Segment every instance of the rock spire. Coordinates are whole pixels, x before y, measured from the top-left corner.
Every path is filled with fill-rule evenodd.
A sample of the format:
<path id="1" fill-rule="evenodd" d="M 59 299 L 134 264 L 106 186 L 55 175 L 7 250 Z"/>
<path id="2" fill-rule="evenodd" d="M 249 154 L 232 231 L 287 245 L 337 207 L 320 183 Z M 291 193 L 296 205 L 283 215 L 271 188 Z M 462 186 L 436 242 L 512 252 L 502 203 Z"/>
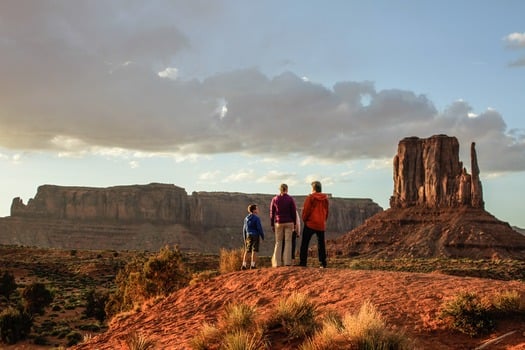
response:
<path id="1" fill-rule="evenodd" d="M 428 208 L 440 208 L 466 206 L 476 208 L 484 208 L 481 182 L 479 176 L 479 170 L 474 141 L 471 145 L 471 167 L 472 175 L 467 172 L 459 158 L 459 143 L 457 138 L 444 135 L 435 135 L 429 138 L 408 137 L 400 141 L 398 145 L 398 150 L 393 160 L 394 191 L 390 201 L 391 208 L 423 207 Z"/>

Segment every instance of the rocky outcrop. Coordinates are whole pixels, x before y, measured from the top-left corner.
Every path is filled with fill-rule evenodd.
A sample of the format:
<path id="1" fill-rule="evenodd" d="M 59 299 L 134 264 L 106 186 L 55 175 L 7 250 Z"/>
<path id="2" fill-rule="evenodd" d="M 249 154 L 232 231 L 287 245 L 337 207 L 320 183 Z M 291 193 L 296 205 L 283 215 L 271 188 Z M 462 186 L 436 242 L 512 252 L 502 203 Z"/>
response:
<path id="1" fill-rule="evenodd" d="M 147 185 L 118 186 L 105 188 L 71 187 L 48 185 L 40 186 L 35 197 L 26 204 L 19 198 L 13 199 L 10 217 L 0 219 L 0 243 L 74 249 L 142 249 L 155 250 L 167 244 L 176 244 L 183 249 L 216 252 L 220 248 L 234 248 L 242 245 L 242 222 L 247 213 L 247 206 L 251 203 L 259 204 L 263 228 L 267 234 L 265 242 L 261 246 L 261 254 L 271 254 L 274 242 L 269 220 L 269 205 L 273 195 L 220 192 L 194 192 L 189 196 L 183 188 L 172 185 L 155 183 Z M 356 199 L 338 198 L 330 196 L 331 209 L 326 232 L 328 238 L 333 238 L 358 226 L 371 216 L 383 209 L 369 199 Z M 294 196 L 298 207 L 302 206 L 305 196 Z"/>
<path id="2" fill-rule="evenodd" d="M 364 224 L 346 234 L 327 242 L 327 249 L 330 256 L 363 256 L 377 258 L 425 258 L 436 257 L 459 258 L 502 258 L 525 259 L 525 237 L 511 228 L 508 223 L 499 220 L 485 210 L 476 152 L 474 142 L 471 146 L 471 175 L 459 160 L 459 144 L 456 138 L 443 135 L 436 135 L 424 140 L 416 137 L 405 138 L 399 142 L 397 155 L 393 159 L 394 177 L 394 190 L 390 202 L 390 208 L 366 220 Z"/>
<path id="3" fill-rule="evenodd" d="M 405 138 L 399 142 L 397 155 L 393 159 L 394 175 L 394 193 L 390 200 L 390 208 L 405 208 L 415 206 L 422 206 L 430 208 L 455 207 L 467 205 L 476 208 L 483 208 L 484 204 L 475 148 L 475 142 L 471 146 L 471 161 L 472 175 L 468 174 L 459 158 L 459 141 L 454 137 L 449 137 L 445 135 L 438 135 L 425 139 L 414 137 Z"/>

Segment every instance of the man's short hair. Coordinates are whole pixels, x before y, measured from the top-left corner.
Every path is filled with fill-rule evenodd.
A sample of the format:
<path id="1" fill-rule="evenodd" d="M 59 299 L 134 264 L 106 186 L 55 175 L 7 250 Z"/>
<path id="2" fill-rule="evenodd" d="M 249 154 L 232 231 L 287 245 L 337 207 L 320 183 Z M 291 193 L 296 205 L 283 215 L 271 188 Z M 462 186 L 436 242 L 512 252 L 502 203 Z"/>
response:
<path id="1" fill-rule="evenodd" d="M 283 182 L 280 186 L 280 191 L 283 192 L 287 192 L 288 190 L 288 185 L 284 183 Z"/>
<path id="2" fill-rule="evenodd" d="M 257 209 L 257 205 L 255 204 L 250 204 L 247 209 L 248 209 L 248 212 L 252 213 Z"/>
<path id="3" fill-rule="evenodd" d="M 322 186 L 320 182 L 318 181 L 313 181 L 311 184 L 311 185 L 315 192 L 322 192 Z"/>

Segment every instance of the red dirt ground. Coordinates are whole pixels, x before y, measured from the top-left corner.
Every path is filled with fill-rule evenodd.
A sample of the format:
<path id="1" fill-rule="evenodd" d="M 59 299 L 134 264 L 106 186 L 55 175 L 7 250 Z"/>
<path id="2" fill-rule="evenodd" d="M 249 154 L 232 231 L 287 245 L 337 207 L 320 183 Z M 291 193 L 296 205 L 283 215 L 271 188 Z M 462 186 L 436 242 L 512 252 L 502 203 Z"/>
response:
<path id="1" fill-rule="evenodd" d="M 243 271 L 221 275 L 209 281 L 199 283 L 180 290 L 164 299 L 155 301 L 143 306 L 141 310 L 118 316 L 111 323 L 109 331 L 73 348 L 79 350 L 127 349 L 126 340 L 131 333 L 137 332 L 156 343 L 156 349 L 190 349 L 188 343 L 200 330 L 205 321 L 213 323 L 224 309 L 225 304 L 242 302 L 256 306 L 261 317 L 266 317 L 280 300 L 295 292 L 307 294 L 318 307 L 320 314 L 332 309 L 341 315 L 357 312 L 365 300 L 370 300 L 382 315 L 389 326 L 402 331 L 415 342 L 417 349 L 455 349 L 474 349 L 511 331 L 516 332 L 482 349 L 500 349 L 525 350 L 525 321 L 499 322 L 495 332 L 487 336 L 475 338 L 445 329 L 436 317 L 443 302 L 454 298 L 462 291 L 470 291 L 482 296 L 490 296 L 502 291 L 514 290 L 525 296 L 525 282 L 507 281 L 452 276 L 435 273 L 430 274 L 376 271 L 361 271 L 330 268 L 326 269 L 291 267 L 282 267 Z M 291 349 L 294 347 L 274 344 L 273 349 Z"/>

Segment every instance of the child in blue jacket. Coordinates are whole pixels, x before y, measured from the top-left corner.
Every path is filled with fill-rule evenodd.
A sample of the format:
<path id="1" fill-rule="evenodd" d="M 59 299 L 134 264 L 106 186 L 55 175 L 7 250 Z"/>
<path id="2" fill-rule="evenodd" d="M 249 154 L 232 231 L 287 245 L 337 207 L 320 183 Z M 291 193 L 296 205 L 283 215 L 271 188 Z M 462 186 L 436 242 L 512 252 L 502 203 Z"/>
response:
<path id="1" fill-rule="evenodd" d="M 243 235 L 245 246 L 245 250 L 241 270 L 247 269 L 247 259 L 248 253 L 251 253 L 251 261 L 250 268 L 255 270 L 256 266 L 256 260 L 257 256 L 256 254 L 259 250 L 259 239 L 264 240 L 264 233 L 262 228 L 261 221 L 258 215 L 258 208 L 256 204 L 250 204 L 248 207 L 249 214 L 245 217 L 243 227 Z"/>

